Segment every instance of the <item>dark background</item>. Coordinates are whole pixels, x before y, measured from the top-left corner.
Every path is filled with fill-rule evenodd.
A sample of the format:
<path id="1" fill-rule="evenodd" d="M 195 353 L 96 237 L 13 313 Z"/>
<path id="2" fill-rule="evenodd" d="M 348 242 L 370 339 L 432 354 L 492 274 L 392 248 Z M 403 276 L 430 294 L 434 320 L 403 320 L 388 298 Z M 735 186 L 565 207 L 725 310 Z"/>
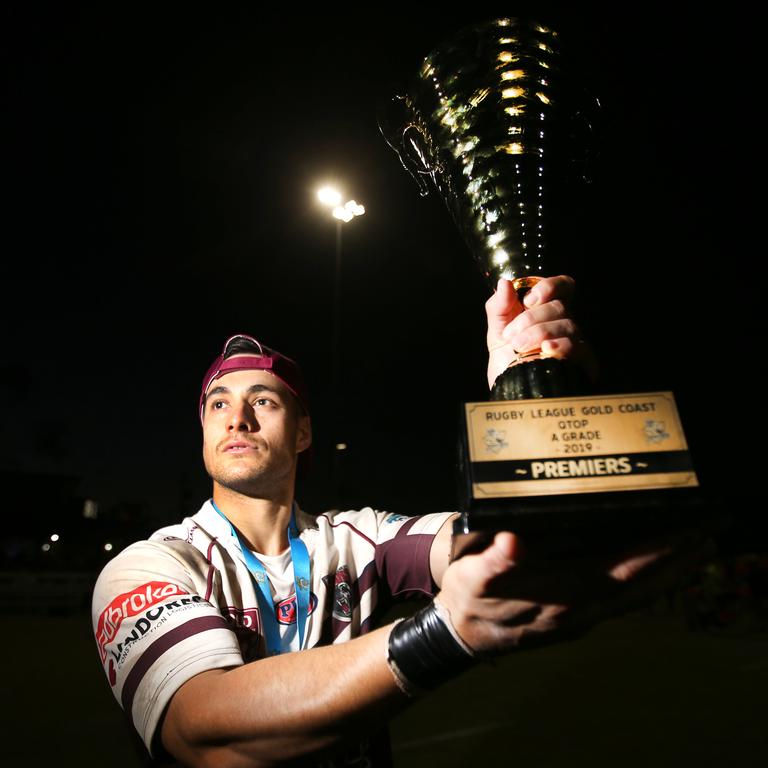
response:
<path id="1" fill-rule="evenodd" d="M 323 12 L 238 5 L 67 5 L 6 4 L 2 10 L 4 180 L 0 381 L 4 409 L 0 471 L 6 505 L 2 571 L 42 573 L 65 569 L 84 575 L 83 604 L 75 618 L 9 618 L 0 625 L 6 657 L 20 660 L 8 700 L 18 709 L 11 755 L 27 755 L 42 722 L 62 739 L 76 734 L 84 754 L 78 764 L 104 763 L 90 743 L 110 749 L 119 723 L 88 638 L 86 607 L 91 580 L 102 562 L 132 540 L 197 510 L 210 491 L 202 466 L 197 406 L 200 378 L 228 335 L 243 330 L 302 362 L 312 393 L 316 467 L 297 495 L 307 510 L 367 504 L 409 513 L 453 509 L 458 403 L 486 397 L 483 305 L 488 293 L 441 200 L 422 197 L 376 128 L 376 105 L 402 88 L 431 49 L 464 25 L 531 10 L 575 43 L 585 81 L 603 103 L 602 145 L 593 185 L 578 201 L 569 270 L 579 282 L 576 316 L 601 358 L 605 391 L 674 390 L 704 494 L 724 499 L 734 523 L 725 543 L 732 553 L 765 551 L 760 482 L 760 296 L 755 179 L 759 179 L 755 19 L 732 4 L 705 12 L 699 4 L 589 5 L 475 4 L 447 14 L 442 7 L 344 6 Z M 627 761 L 626 744 L 642 744 L 635 764 L 721 763 L 741 745 L 747 761 L 765 747 L 753 681 L 764 669 L 764 634 L 742 642 L 693 635 L 663 622 L 614 625 L 592 640 L 521 664 L 512 658 L 515 696 L 498 704 L 530 736 L 517 753 L 535 760 L 552 727 L 570 729 L 561 756 L 538 764 L 573 764 L 567 745 L 590 755 L 593 734 L 605 726 L 613 735 L 593 764 Z M 337 385 L 331 362 L 335 224 L 314 200 L 316 188 L 335 180 L 368 211 L 343 229 L 341 368 Z M 45 613 L 53 592 L 19 594 L 17 574 L 3 594 L 20 614 Z M 471 678 L 465 692 L 436 701 L 443 725 L 480 695 Z M 400 755 L 421 755 L 419 718 L 400 723 Z M 349 447 L 333 475 L 333 445 L 341 437 Z M 81 517 L 85 498 L 98 501 L 98 520 Z M 62 539 L 45 554 L 39 547 L 55 531 Z M 58 751 L 39 743 L 40 765 Z M 711 621 L 727 633 L 731 624 L 718 613 Z M 692 735 L 703 722 L 708 740 Z M 675 742 L 658 718 L 675 728 Z"/>
<path id="2" fill-rule="evenodd" d="M 245 330 L 302 362 L 312 390 L 317 469 L 301 496 L 308 509 L 335 503 L 329 472 L 336 427 L 350 447 L 344 457 L 342 502 L 417 511 L 455 506 L 453 477 L 457 401 L 485 398 L 483 304 L 488 292 L 439 198 L 422 198 L 377 129 L 376 105 L 406 84 L 425 54 L 457 28 L 501 14 L 500 5 L 475 5 L 457 13 L 378 7 L 346 13 L 264 12 L 241 4 L 142 11 L 126 4 L 91 10 L 76 5 L 51 9 L 27 6 L 6 10 L 5 190 L 2 389 L 6 405 L 0 469 L 72 477 L 78 494 L 99 501 L 101 510 L 127 503 L 165 521 L 196 507 L 209 490 L 200 462 L 196 405 L 201 375 L 230 333 Z M 751 481 L 748 451 L 736 435 L 750 419 L 749 351 L 753 251 L 744 232 L 750 203 L 744 185 L 752 164 L 749 18 L 648 5 L 631 12 L 592 7 L 569 10 L 538 3 L 535 10 L 575 45 L 586 82 L 604 103 L 601 152 L 592 187 L 581 199 L 570 270 L 580 283 L 576 314 L 601 357 L 606 386 L 614 391 L 674 390 L 702 481 L 743 493 Z M 313 198 L 319 183 L 335 180 L 368 211 L 343 229 L 341 413 L 334 413 L 330 358 L 335 224 Z M 527 12 L 529 3 L 502 12 Z"/>

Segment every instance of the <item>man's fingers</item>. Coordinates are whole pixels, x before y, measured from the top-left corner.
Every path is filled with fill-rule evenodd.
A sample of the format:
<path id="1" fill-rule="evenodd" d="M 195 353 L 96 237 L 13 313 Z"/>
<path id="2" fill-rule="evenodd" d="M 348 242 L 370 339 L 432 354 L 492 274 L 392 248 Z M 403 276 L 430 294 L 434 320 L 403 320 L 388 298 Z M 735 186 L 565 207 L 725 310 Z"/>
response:
<path id="1" fill-rule="evenodd" d="M 499 337 L 506 326 L 519 314 L 525 309 L 518 299 L 511 282 L 500 278 L 495 292 L 485 304 L 487 317 L 489 339 Z"/>
<path id="2" fill-rule="evenodd" d="M 484 560 L 487 575 L 489 580 L 509 571 L 515 565 L 520 553 L 517 537 L 509 532 L 498 532 L 492 543 L 481 555 Z"/>
<path id="3" fill-rule="evenodd" d="M 541 279 L 538 283 L 527 292 L 523 301 L 524 307 L 528 309 L 555 299 L 559 299 L 564 302 L 568 302 L 573 296 L 575 292 L 575 281 L 569 276 L 563 275 Z"/>
<path id="4" fill-rule="evenodd" d="M 559 338 L 557 339 L 547 339 L 541 342 L 541 351 L 544 356 L 562 359 L 568 358 L 573 360 L 578 361 L 579 357 L 579 352 L 578 345 L 574 344 L 573 340 L 569 338 Z"/>
<path id="5" fill-rule="evenodd" d="M 559 300 L 554 300 L 543 305 L 534 308 L 518 315 L 505 327 L 501 334 L 503 339 L 509 340 L 523 333 L 528 329 L 538 324 L 566 318 L 566 309 L 564 304 Z"/>
<path id="6" fill-rule="evenodd" d="M 621 582 L 627 582 L 657 562 L 662 558 L 669 554 L 670 550 L 666 550 L 648 553 L 629 558 L 614 566 L 609 572 L 610 577 Z"/>
<path id="7" fill-rule="evenodd" d="M 712 539 L 699 538 L 676 544 L 673 548 L 635 556 L 615 565 L 610 574 L 624 585 L 616 608 L 623 612 L 651 603 L 665 592 L 680 585 L 694 573 L 695 569 L 716 553 L 716 547 Z"/>
<path id="8" fill-rule="evenodd" d="M 503 575 L 513 571 L 522 553 L 522 548 L 516 536 L 508 532 L 498 532 L 492 542 L 481 552 L 461 557 L 451 565 L 451 569 L 461 571 L 461 580 L 464 585 L 462 590 L 465 594 L 473 593 L 479 596 L 487 594 L 489 585 Z"/>
<path id="9" fill-rule="evenodd" d="M 494 293 L 486 302 L 486 310 L 489 334 L 501 335 L 505 327 L 526 309 L 531 309 L 555 301 L 565 304 L 573 297 L 575 290 L 575 281 L 569 276 L 562 275 L 555 277 L 543 278 L 525 294 L 523 304 L 519 300 L 510 280 L 500 279 Z"/>
<path id="10" fill-rule="evenodd" d="M 579 333 L 578 328 L 572 319 L 564 318 L 555 320 L 539 323 L 528 328 L 508 339 L 508 342 L 512 344 L 513 348 L 519 351 L 526 351 L 539 348 L 545 340 L 550 340 L 566 338 L 577 340 Z"/>
<path id="11" fill-rule="evenodd" d="M 537 604 L 581 607 L 593 601 L 611 600 L 624 586 L 594 565 L 572 564 L 537 566 L 532 563 L 529 567 L 525 565 L 498 574 L 486 585 L 486 595 L 496 598 L 512 598 Z"/>

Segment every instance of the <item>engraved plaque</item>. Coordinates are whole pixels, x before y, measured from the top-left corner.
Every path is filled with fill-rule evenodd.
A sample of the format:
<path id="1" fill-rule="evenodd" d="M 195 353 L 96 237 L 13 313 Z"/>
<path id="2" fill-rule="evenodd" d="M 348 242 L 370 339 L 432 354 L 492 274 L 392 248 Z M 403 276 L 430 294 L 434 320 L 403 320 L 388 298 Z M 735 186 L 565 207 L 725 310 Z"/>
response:
<path id="1" fill-rule="evenodd" d="M 694 487 L 698 484 L 672 392 L 644 393 L 619 395 L 468 403 L 464 404 L 467 468 L 472 500 L 560 494 Z"/>

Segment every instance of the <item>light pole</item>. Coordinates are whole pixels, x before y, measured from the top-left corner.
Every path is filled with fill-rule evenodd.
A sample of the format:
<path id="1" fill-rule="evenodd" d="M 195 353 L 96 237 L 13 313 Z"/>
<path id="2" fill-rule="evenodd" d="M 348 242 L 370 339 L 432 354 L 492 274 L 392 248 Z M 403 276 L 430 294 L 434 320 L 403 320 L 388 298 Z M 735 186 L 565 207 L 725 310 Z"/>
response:
<path id="1" fill-rule="evenodd" d="M 340 433 L 341 415 L 340 377 L 339 373 L 341 322 L 341 283 L 342 261 L 342 229 L 344 224 L 365 213 L 365 208 L 353 199 L 341 204 L 342 196 L 339 190 L 326 186 L 317 191 L 317 196 L 321 203 L 329 207 L 336 222 L 333 303 L 332 358 L 332 379 L 334 410 L 333 414 L 334 432 L 333 466 L 334 470 L 334 488 L 337 503 L 341 504 L 341 453 L 347 449 L 347 444 Z"/>

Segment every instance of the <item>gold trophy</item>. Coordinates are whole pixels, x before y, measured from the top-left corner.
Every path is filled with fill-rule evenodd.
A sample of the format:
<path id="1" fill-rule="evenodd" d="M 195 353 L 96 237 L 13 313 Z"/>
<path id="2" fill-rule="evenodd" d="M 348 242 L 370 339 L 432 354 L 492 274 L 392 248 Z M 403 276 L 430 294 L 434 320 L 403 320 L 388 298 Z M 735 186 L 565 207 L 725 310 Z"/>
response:
<path id="1" fill-rule="evenodd" d="M 543 276 L 571 271 L 561 256 L 567 252 L 563 222 L 596 149 L 594 122 L 600 108 L 563 55 L 558 32 L 533 20 L 502 18 L 462 29 L 426 56 L 407 90 L 380 107 L 379 128 L 425 196 L 432 186 L 446 204 L 471 253 L 492 289 L 503 276 L 522 295 Z M 462 404 L 460 449 L 461 519 L 454 532 L 459 536 L 508 529 L 546 532 L 548 540 L 571 546 L 586 528 L 593 543 L 595 529 L 615 540 L 618 529 L 632 537 L 634 528 L 669 527 L 673 516 L 698 504 L 688 492 L 698 485 L 672 392 L 659 392 L 589 397 L 585 378 L 573 364 L 546 357 L 537 349 L 522 356 L 496 380 L 491 401 Z"/>

